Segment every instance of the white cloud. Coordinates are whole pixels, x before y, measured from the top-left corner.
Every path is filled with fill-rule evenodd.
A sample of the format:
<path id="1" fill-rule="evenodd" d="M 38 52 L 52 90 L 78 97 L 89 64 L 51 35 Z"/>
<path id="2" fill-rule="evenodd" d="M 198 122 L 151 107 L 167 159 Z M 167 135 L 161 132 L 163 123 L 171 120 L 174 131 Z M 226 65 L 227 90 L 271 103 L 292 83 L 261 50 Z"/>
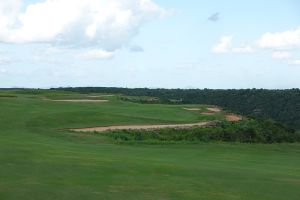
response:
<path id="1" fill-rule="evenodd" d="M 293 60 L 288 63 L 291 65 L 300 65 L 300 59 L 296 60 Z"/>
<path id="2" fill-rule="evenodd" d="M 115 52 L 111 52 L 100 49 L 94 49 L 90 50 L 82 54 L 78 55 L 79 58 L 84 59 L 107 59 L 112 58 L 115 54 Z"/>
<path id="3" fill-rule="evenodd" d="M 282 60 L 290 58 L 291 56 L 290 52 L 284 52 L 286 51 L 280 52 L 282 51 L 276 51 L 278 52 L 273 52 L 272 54 L 272 58 Z"/>
<path id="4" fill-rule="evenodd" d="M 0 36 L 7 33 L 6 31 L 7 27 L 9 27 L 13 28 L 13 26 L 15 22 L 16 19 L 17 21 L 17 16 L 20 9 L 22 0 L 1 0 L 0 7 L 0 31 Z"/>
<path id="5" fill-rule="evenodd" d="M 218 44 L 214 46 L 212 50 L 214 52 L 212 53 L 218 54 L 229 53 L 231 51 L 232 45 L 232 41 L 233 37 L 231 36 L 223 36 L 220 40 Z"/>
<path id="6" fill-rule="evenodd" d="M 249 45 L 242 45 L 239 47 L 234 47 L 233 42 L 233 36 L 222 36 L 218 44 L 214 46 L 212 51 L 216 54 L 235 53 L 243 53 L 266 52 L 272 51 L 271 55 L 273 59 L 278 60 L 284 60 L 290 65 L 300 65 L 300 59 L 292 60 L 292 54 L 296 50 L 300 49 L 300 27 L 293 30 L 286 31 L 282 32 L 272 33 L 267 33 L 262 35 L 259 40 Z"/>
<path id="7" fill-rule="evenodd" d="M 137 33 L 141 25 L 154 18 L 166 15 L 166 11 L 151 0 L 71 0 L 47 0 L 37 3 L 33 3 L 27 6 L 24 11 L 20 11 L 21 0 L 1 0 L 0 9 L 0 42 L 17 43 L 29 43 L 34 42 L 49 43 L 57 45 L 76 46 L 87 47 L 94 46 L 109 51 L 113 51 L 121 47 L 132 37 Z"/>
<path id="8" fill-rule="evenodd" d="M 288 49 L 299 48 L 300 46 L 300 26 L 299 28 L 282 32 L 270 33 L 266 33 L 259 39 L 257 43 L 260 48 L 282 49 Z"/>
<path id="9" fill-rule="evenodd" d="M 241 53 L 239 54 L 246 53 L 250 53 L 254 52 L 254 49 L 250 46 L 244 45 L 240 47 L 233 47 L 233 37 L 231 36 L 222 36 L 218 44 L 213 47 L 212 51 L 216 54 L 234 53 Z"/>

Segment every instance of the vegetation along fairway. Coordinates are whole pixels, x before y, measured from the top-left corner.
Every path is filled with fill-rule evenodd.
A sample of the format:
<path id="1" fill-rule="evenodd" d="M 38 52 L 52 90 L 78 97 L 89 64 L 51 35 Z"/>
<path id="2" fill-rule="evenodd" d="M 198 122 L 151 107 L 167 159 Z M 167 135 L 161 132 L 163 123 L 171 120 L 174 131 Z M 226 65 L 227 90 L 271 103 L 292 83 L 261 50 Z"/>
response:
<path id="1" fill-rule="evenodd" d="M 95 94 L 82 94 L 70 92 L 41 90 L 27 91 L 0 91 L 0 199 L 8 200 L 19 199 L 27 200 L 36 199 L 103 199 L 107 200 L 120 199 L 152 199 L 195 199 L 250 200 L 254 199 L 263 200 L 300 200 L 300 143 L 280 143 L 266 144 L 262 143 L 252 144 L 248 143 L 215 141 L 206 142 L 201 140 L 183 140 L 175 139 L 171 141 L 153 136 L 156 132 L 151 130 L 135 133 L 142 137 L 142 141 L 138 141 L 126 131 L 119 137 L 118 133 L 72 132 L 67 129 L 102 126 L 136 125 L 188 124 L 209 121 L 216 121 L 227 124 L 226 115 L 229 111 L 210 109 L 214 106 L 198 105 L 183 105 L 145 104 L 128 101 L 119 95 Z M 175 130 L 168 128 L 166 135 Z M 153 137 L 145 138 L 148 133 Z M 235 124 L 243 122 L 227 122 Z M 210 129 L 215 127 L 206 127 Z"/>

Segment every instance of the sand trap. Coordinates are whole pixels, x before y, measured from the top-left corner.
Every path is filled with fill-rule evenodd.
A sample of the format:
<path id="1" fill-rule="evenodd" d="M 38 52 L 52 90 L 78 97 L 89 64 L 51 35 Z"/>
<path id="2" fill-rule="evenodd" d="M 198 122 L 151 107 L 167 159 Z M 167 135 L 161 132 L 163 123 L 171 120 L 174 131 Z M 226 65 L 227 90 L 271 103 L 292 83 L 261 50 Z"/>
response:
<path id="1" fill-rule="evenodd" d="M 62 102 L 81 102 L 94 103 L 101 102 L 99 103 L 108 102 L 108 100 L 97 100 L 83 99 L 75 99 L 71 100 L 71 99 L 69 100 L 51 100 L 49 101 Z"/>
<path id="2" fill-rule="evenodd" d="M 229 114 L 225 115 L 225 118 L 227 121 L 234 122 L 242 120 L 242 117 L 234 114 Z"/>
<path id="3" fill-rule="evenodd" d="M 184 110 L 191 111 L 199 111 L 203 109 L 198 108 L 183 108 Z"/>
<path id="4" fill-rule="evenodd" d="M 93 95 L 95 96 L 91 95 L 92 96 L 86 96 L 92 98 L 106 97 L 112 97 L 115 95 Z"/>
<path id="5" fill-rule="evenodd" d="M 213 112 L 219 112 L 222 110 L 220 108 L 214 107 L 208 107 L 207 110 Z"/>
<path id="6" fill-rule="evenodd" d="M 84 128 L 74 129 L 70 129 L 71 131 L 82 132 L 103 132 L 111 130 L 146 130 L 153 129 L 172 128 L 188 128 L 196 126 L 202 126 L 213 125 L 216 123 L 212 121 L 210 122 L 203 122 L 187 124 L 179 124 L 161 125 L 133 125 L 115 126 L 106 126 L 98 127 Z"/>

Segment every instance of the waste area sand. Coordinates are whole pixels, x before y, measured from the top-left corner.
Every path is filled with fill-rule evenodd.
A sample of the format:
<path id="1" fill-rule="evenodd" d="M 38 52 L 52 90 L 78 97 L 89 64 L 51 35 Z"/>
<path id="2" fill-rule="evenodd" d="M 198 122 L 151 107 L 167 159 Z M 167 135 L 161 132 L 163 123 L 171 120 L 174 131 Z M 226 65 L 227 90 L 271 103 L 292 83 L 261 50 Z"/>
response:
<path id="1" fill-rule="evenodd" d="M 204 126 L 213 125 L 216 123 L 212 121 L 208 121 L 210 122 L 202 122 L 186 124 L 176 124 L 158 125 L 131 125 L 113 126 L 106 126 L 94 127 L 86 128 L 70 129 L 68 130 L 79 132 L 101 132 L 117 130 L 149 130 L 153 129 L 172 128 L 189 128 L 199 126 Z"/>

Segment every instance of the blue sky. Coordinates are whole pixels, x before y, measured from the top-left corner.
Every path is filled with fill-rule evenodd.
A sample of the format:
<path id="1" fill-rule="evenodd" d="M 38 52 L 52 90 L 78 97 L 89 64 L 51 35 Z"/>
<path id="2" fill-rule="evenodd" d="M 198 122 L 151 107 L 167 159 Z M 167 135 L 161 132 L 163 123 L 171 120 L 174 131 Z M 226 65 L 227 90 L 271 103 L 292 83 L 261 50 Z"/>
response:
<path id="1" fill-rule="evenodd" d="M 134 3 L 144 0 L 113 1 L 118 2 L 125 2 L 121 9 L 117 9 L 102 0 L 103 5 L 92 11 L 101 13 L 95 16 L 91 22 L 85 16 L 72 14 L 72 7 L 67 10 L 68 0 L 63 0 L 55 6 L 64 6 L 64 13 L 61 17 L 69 17 L 70 21 L 62 23 L 52 15 L 59 16 L 59 12 L 54 14 L 45 0 L 24 1 L 16 0 L 4 0 L 10 5 L 0 8 L 0 17 L 8 21 L 12 19 L 13 25 L 0 25 L 0 87 L 33 87 L 92 86 L 190 88 L 300 88 L 300 0 L 274 0 L 254 1 L 217 0 L 205 1 L 195 0 L 183 1 L 165 0 L 147 1 L 144 7 L 139 8 L 133 7 Z M 88 25 L 96 21 L 96 30 L 88 40 L 81 32 L 88 30 Z M 101 18 L 111 20 L 111 14 L 119 20 L 116 26 L 105 23 L 100 24 Z M 84 6 L 91 6 L 96 0 L 87 0 L 84 5 L 73 6 L 77 13 Z M 15 8 L 17 17 L 8 16 L 4 10 Z M 41 8 L 40 22 L 32 18 Z M 130 10 L 131 17 L 127 19 L 124 11 Z M 18 21 L 20 15 L 25 16 L 25 21 Z M 108 10 L 108 15 L 100 14 Z M 71 22 L 77 26 L 70 26 Z"/>

